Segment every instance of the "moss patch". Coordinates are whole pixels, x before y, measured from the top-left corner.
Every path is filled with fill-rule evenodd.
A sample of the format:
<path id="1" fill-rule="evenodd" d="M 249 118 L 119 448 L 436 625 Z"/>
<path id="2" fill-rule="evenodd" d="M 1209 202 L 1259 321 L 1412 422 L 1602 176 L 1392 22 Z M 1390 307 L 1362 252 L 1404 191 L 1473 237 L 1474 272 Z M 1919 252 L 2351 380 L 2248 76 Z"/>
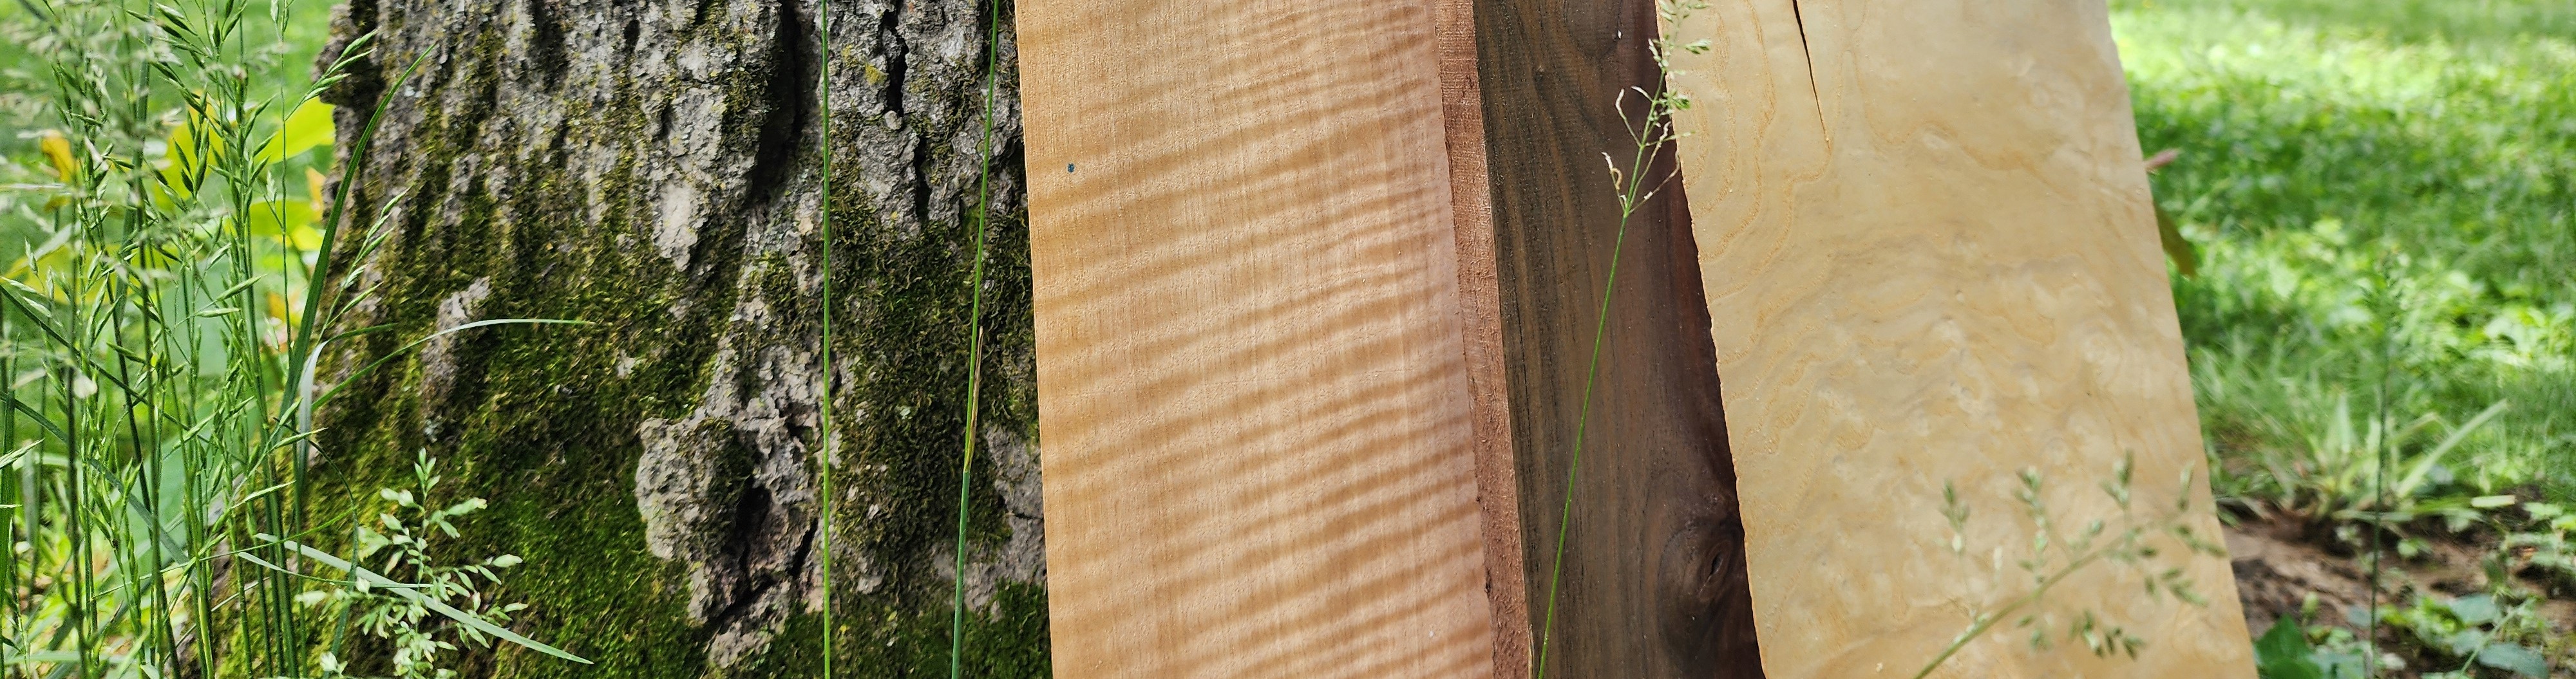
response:
<path id="1" fill-rule="evenodd" d="M 652 106 L 677 86 L 616 74 L 615 98 L 559 97 L 562 125 L 536 130 L 510 108 L 542 93 L 511 77 L 505 25 L 429 35 L 450 52 L 412 84 L 381 154 L 357 205 L 382 205 L 402 189 L 392 238 L 372 263 L 383 275 L 370 324 L 391 324 L 393 331 L 353 338 L 331 360 L 333 367 L 360 365 L 430 333 L 448 297 L 482 280 L 492 291 L 474 317 L 580 319 L 591 325 L 487 328 L 454 335 L 437 371 L 407 359 L 354 382 L 323 414 L 325 462 L 316 472 L 316 517 L 366 508 L 375 489 L 404 479 L 415 450 L 441 457 L 457 482 L 443 491 L 493 502 L 443 548 L 456 561 L 508 552 L 527 558 L 492 595 L 529 605 L 511 628 L 598 662 L 582 667 L 512 647 L 470 654 L 456 667 L 468 677 L 690 677 L 708 675 L 705 647 L 714 631 L 688 622 L 685 570 L 648 553 L 633 496 L 641 421 L 686 418 L 711 380 L 745 377 L 713 371 L 717 339 L 732 334 L 738 348 L 809 347 L 819 331 L 811 289 L 788 256 L 745 254 L 747 234 L 776 227 L 755 221 L 796 194 L 755 197 L 749 210 L 705 224 L 683 272 L 653 250 L 655 197 L 647 175 L 665 125 Z M 952 553 L 969 329 L 970 223 L 889 222 L 861 206 L 855 125 L 838 145 L 834 286 L 839 298 L 836 353 L 849 376 L 835 393 L 842 461 L 835 546 L 855 549 L 884 584 L 860 595 L 856 564 L 836 563 L 835 675 L 863 677 L 946 676 L 951 585 L 937 562 Z M 1036 439 L 1025 220 L 1015 212 L 993 216 L 986 302 L 984 422 Z M 992 615 L 969 614 L 967 669 L 977 677 L 1042 677 L 1048 675 L 1044 589 L 1035 583 L 1002 582 Z M 726 76 L 726 109 L 744 129 L 694 150 L 783 164 L 771 189 L 809 185 L 819 153 L 765 148 L 778 116 L 750 116 L 775 90 L 772 74 L 748 69 Z M 801 612 L 732 675 L 816 676 L 825 619 Z M 1009 538 L 988 457 L 975 463 L 970 532 L 979 554 Z M 743 328 L 728 313 L 754 297 L 780 317 L 760 329 Z M 578 155 L 614 150 L 616 166 L 597 176 L 574 175 Z M 916 92 L 918 106 L 980 107 L 957 93 Z M 942 167 L 954 152 L 925 143 L 923 168 Z M 1014 174 L 1018 162 L 1007 142 L 994 167 Z M 950 139 L 962 129 L 921 130 L 922 139 Z M 347 532 L 340 524 L 322 530 L 326 546 Z M 685 31 L 718 31 L 720 22 L 701 22 Z M 870 83 L 891 77 L 870 68 Z"/>

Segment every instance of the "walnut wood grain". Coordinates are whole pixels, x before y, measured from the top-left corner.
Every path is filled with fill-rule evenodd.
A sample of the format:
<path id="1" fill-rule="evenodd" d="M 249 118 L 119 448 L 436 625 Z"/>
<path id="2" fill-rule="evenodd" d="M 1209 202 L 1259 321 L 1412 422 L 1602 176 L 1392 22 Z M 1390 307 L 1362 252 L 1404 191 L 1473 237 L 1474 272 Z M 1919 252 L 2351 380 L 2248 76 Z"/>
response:
<path id="1" fill-rule="evenodd" d="M 1759 677 L 1724 413 L 1682 186 L 1673 182 L 1632 219 L 1609 312 L 1610 322 L 1567 524 L 1552 627 L 1546 620 L 1581 399 L 1619 220 L 1618 192 L 1603 154 L 1626 166 L 1635 150 L 1617 102 L 1627 87 L 1654 88 L 1656 71 L 1646 47 L 1657 31 L 1652 1 L 1474 0 L 1496 264 L 1524 549 L 1525 608 L 1535 641 L 1544 640 L 1547 677 Z M 1649 170 L 1656 177 L 1674 172 L 1668 156 Z M 1641 99 L 1631 94 L 1629 113 L 1641 113 Z"/>
<path id="2" fill-rule="evenodd" d="M 1434 5 L 1428 0 L 1329 2 L 1162 0 L 1028 0 L 1019 12 L 1031 190 L 1031 235 L 1054 669 L 1058 677 L 1483 677 L 1495 661 L 1474 443 L 1476 403 L 1469 378 Z"/>
<path id="3" fill-rule="evenodd" d="M 2047 496 L 2066 531 L 2119 512 L 2095 486 L 2125 453 L 2136 454 L 2139 512 L 2151 514 L 2185 492 L 2197 502 L 2191 526 L 2215 536 L 2205 483 L 2177 484 L 2178 473 L 2204 465 L 2179 330 L 2160 254 L 2127 95 L 2102 3 L 2048 0 L 1717 0 L 1672 30 L 1681 41 L 1710 39 L 1710 53 L 1680 57 L 1678 87 L 1700 101 L 1683 119 L 1682 159 L 1742 498 L 1759 649 L 1770 676 L 1791 679 L 1911 675 L 1966 627 L 1969 606 L 1995 607 L 2029 587 L 2010 560 L 2025 555 L 2034 529 L 2010 497 L 2018 469 L 2037 468 L 2053 485 Z M 2253 677 L 2250 650 L 2225 559 L 2189 560 L 2207 608 L 2146 599 L 2134 575 L 2110 563 L 2060 584 L 2040 611 L 2062 627 L 2088 607 L 2151 642 L 2136 662 L 2098 659 L 2075 644 L 2035 654 L 2018 628 L 1976 641 L 1935 677 Z M 1954 480 L 1973 509 L 1970 559 L 1953 558 L 1940 508 L 1943 481 Z"/>
<path id="4" fill-rule="evenodd" d="M 1486 182 L 1492 192 L 1492 224 L 1502 340 L 1522 551 L 1520 590 L 1497 579 L 1497 613 L 1522 611 L 1526 633 L 1506 633 L 1507 643 L 1542 645 L 1550 676 L 1759 676 L 1726 437 L 1687 217 L 1676 182 L 1632 220 L 1625 250 L 1579 472 L 1570 467 L 1595 325 L 1618 228 L 1618 190 L 1602 157 L 1612 153 L 1625 165 L 1634 148 L 1617 104 L 1621 89 L 1655 85 L 1646 43 L 1654 34 L 1654 3 L 1576 3 L 1572 0 L 1473 0 Z M 1523 658 L 1496 658 L 1508 674 L 1529 674 L 1540 647 Z M 1569 470 L 1577 474 L 1571 520 L 1562 533 Z M 1648 172 L 1669 176 L 1673 166 L 1661 161 Z M 1564 540 L 1564 568 L 1557 572 L 1558 540 Z"/>

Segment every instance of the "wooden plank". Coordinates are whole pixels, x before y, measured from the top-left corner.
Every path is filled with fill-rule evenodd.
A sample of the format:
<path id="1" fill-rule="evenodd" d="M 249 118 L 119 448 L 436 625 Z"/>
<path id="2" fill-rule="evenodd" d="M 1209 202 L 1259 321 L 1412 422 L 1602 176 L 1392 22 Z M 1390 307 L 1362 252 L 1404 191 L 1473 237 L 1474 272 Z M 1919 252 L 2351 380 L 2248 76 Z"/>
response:
<path id="1" fill-rule="evenodd" d="M 1491 621 L 1494 675 L 1514 678 L 1529 675 L 1532 638 L 1527 594 L 1525 526 L 1521 519 L 1521 479 L 1515 447 L 1508 354 L 1496 251 L 1496 235 L 1475 6 L 1475 0 L 1435 0 L 1440 76 L 1450 173 L 1462 339 L 1473 405 L 1471 425 Z"/>
<path id="2" fill-rule="evenodd" d="M 1629 226 L 1579 470 L 1572 461 L 1581 400 L 1618 226 L 1618 194 L 1603 154 L 1627 164 L 1634 148 L 1617 105 L 1620 91 L 1656 82 L 1646 46 L 1655 33 L 1653 1 L 1477 0 L 1473 1 L 1501 321 L 1524 553 L 1523 629 L 1552 628 L 1545 640 L 1547 677 L 1759 677 L 1725 432 L 1707 320 L 1678 183 L 1642 210 Z M 1547 621 L 1561 525 L 1565 526 L 1553 624 Z M 1511 674 L 1530 675 L 1528 663 L 1499 659 Z M 1497 612 L 1516 594 L 1497 580 Z M 1570 522 L 1566 521 L 1569 470 L 1576 476 Z M 1516 644 L 1539 640 L 1535 631 L 1506 636 Z"/>
<path id="3" fill-rule="evenodd" d="M 1152 0 L 1030 0 L 1019 7 L 1032 216 L 1032 247 L 1053 652 L 1057 677 L 1473 677 L 1491 674 L 1494 647 L 1473 437 L 1479 425 L 1462 314 L 1435 8 L 1430 0 L 1331 2 Z"/>
<path id="4" fill-rule="evenodd" d="M 2156 238 L 2126 91 L 2101 3 L 2045 0 L 1715 0 L 1673 30 L 1682 43 L 1707 37 L 1715 49 L 1678 60 L 1680 90 L 1697 98 L 1681 149 L 1744 508 L 1752 591 L 1764 665 L 1773 678 L 1910 676 L 1966 626 L 1966 605 L 1997 605 L 2029 584 L 2009 560 L 2025 553 L 2034 528 L 2009 498 L 2017 469 L 2036 468 L 2054 485 L 2047 496 L 2066 531 L 2118 510 L 2095 486 L 2124 453 L 2135 453 L 2141 514 L 2187 493 L 2199 504 L 2190 526 L 2215 536 L 2205 483 L 2177 484 L 2178 473 L 2204 464 L 2179 332 Z M 1973 645 L 1938 676 L 2253 676 L 2247 639 L 2225 559 L 2187 559 L 2207 608 L 2144 599 L 2135 576 L 2114 564 L 2088 570 L 2059 586 L 2045 610 L 2062 626 L 2087 607 L 2151 642 L 2136 662 L 2099 660 L 2079 648 L 2033 654 L 2023 631 L 2009 627 Z M 1975 512 L 1967 539 L 1976 558 L 1953 558 L 1940 500 L 1943 480 L 1955 479 Z M 1986 550 L 2000 546 L 2007 560 L 1989 565 Z"/>

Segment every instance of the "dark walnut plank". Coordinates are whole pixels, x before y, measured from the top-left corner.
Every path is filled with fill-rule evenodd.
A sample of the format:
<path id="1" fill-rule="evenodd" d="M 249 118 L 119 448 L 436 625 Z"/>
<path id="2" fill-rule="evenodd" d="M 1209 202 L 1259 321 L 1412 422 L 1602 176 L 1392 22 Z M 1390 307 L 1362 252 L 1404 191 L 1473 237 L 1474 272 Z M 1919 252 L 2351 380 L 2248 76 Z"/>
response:
<path id="1" fill-rule="evenodd" d="M 1566 529 L 1546 674 L 1561 677 L 1760 677 L 1716 362 L 1681 182 L 1674 180 L 1632 219 L 1609 312 L 1610 324 Z M 1657 28 L 1651 0 L 1473 0 L 1493 247 L 1523 554 L 1522 592 L 1496 591 L 1496 615 L 1524 614 L 1524 630 L 1547 625 L 1549 591 L 1587 367 L 1618 225 L 1618 194 L 1603 153 L 1627 165 L 1634 148 L 1617 106 L 1620 91 L 1656 82 L 1648 45 Z M 1499 674 L 1527 676 L 1543 630 L 1516 641 L 1534 644 L 1518 669 L 1501 653 L 1516 640 L 1507 634 L 1497 641 Z M 1658 177 L 1674 171 L 1669 154 L 1650 169 Z M 1631 92 L 1632 113 L 1643 103 Z"/>

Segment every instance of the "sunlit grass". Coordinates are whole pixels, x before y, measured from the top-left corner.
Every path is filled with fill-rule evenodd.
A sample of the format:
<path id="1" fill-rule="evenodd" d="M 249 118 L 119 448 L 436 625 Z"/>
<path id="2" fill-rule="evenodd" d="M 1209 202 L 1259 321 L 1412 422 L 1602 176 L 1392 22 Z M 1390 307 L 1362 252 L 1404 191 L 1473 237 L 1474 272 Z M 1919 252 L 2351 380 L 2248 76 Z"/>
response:
<path id="1" fill-rule="evenodd" d="M 0 531 L 12 554 L 0 567 L 0 676 L 59 679 L 336 676 L 333 652 L 352 626 L 410 644 L 392 653 L 398 676 L 444 677 L 431 666 L 446 636 L 504 641 L 579 662 L 580 658 L 493 625 L 506 610 L 483 606 L 466 572 L 491 585 L 517 557 L 496 557 L 456 570 L 436 566 L 405 524 L 379 514 L 392 542 L 357 549 L 361 557 L 392 544 L 403 557 L 371 562 L 383 575 L 311 545 L 371 536 L 349 519 L 365 500 L 308 497 L 313 409 L 337 391 L 316 385 L 310 371 L 332 341 L 385 328 L 349 328 L 348 313 L 378 292 L 350 269 L 382 242 L 382 225 L 340 218 L 364 165 L 344 167 L 338 196 L 323 195 L 333 117 L 316 98 L 369 44 L 362 39 L 315 77 L 281 62 L 318 48 L 287 5 L 257 6 L 243 0 L 188 0 L 148 5 L 120 0 L 28 0 L 12 7 L 0 37 L 14 51 L 0 90 L 34 114 L 9 118 L 34 130 L 0 156 L 0 316 L 0 463 Z M 495 325 L 551 322 L 496 318 L 440 330 L 351 371 L 352 378 L 404 356 L 431 337 Z M 422 510 L 445 538 L 459 535 L 449 520 L 481 507 L 480 500 L 433 512 L 390 490 L 382 500 Z M 349 155 L 361 158 L 382 107 L 374 109 Z M 353 605 L 382 612 L 397 599 L 406 615 L 352 617 Z M 310 596 L 343 583 L 357 585 L 355 597 Z M 389 79 L 397 90 L 413 70 Z"/>
<path id="2" fill-rule="evenodd" d="M 38 53 L 46 48 L 34 13 L 41 3 L 0 0 L 0 27 L 20 30 L 0 31 L 0 71 L 0 154 L 14 158 L 33 149 L 35 133 L 49 126 L 50 119 L 45 107 L 48 74 Z M 248 3 L 249 15 L 263 32 L 253 60 L 260 71 L 259 82 L 274 84 L 304 83 L 314 75 L 316 59 L 329 40 L 329 17 L 336 3 L 322 0 L 280 0 Z M 273 9 L 283 21 L 265 20 Z"/>
<path id="3" fill-rule="evenodd" d="M 2204 253 L 2201 275 L 2175 283 L 2207 431 L 2225 468 L 2220 491 L 2263 499 L 2341 491 L 2304 480 L 2327 477 L 2338 446 L 2415 426 L 2399 447 L 2404 460 L 2418 460 L 2490 406 L 2504 409 L 2447 451 L 2424 494 L 2465 496 L 2515 492 L 2576 496 L 2576 278 L 2576 4 L 2557 1 L 2123 0 L 2112 7 L 2145 147 L 2184 149 L 2184 159 L 2156 177 L 2157 197 Z M 2383 327 L 2395 329 L 2390 417 L 2374 425 Z M 2399 308 L 2385 320 L 2368 300 L 2383 267 L 2393 280 Z"/>

